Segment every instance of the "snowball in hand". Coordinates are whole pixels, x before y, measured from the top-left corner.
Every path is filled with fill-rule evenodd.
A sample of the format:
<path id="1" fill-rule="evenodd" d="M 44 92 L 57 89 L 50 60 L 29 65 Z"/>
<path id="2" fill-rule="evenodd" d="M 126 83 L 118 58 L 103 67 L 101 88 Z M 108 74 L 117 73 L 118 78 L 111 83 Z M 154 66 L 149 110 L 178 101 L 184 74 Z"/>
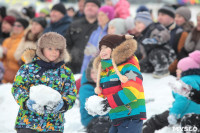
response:
<path id="1" fill-rule="evenodd" d="M 87 113 L 93 116 L 98 115 L 103 115 L 107 114 L 110 110 L 111 108 L 106 111 L 103 111 L 104 105 L 102 102 L 104 100 L 103 98 L 96 95 L 94 95 L 92 96 L 87 99 L 85 105 L 85 109 L 89 112 Z"/>
<path id="2" fill-rule="evenodd" d="M 37 112 L 43 114 L 44 112 L 44 106 L 47 105 L 45 106 L 50 106 L 52 108 L 57 105 L 57 103 L 61 100 L 61 96 L 59 92 L 55 90 L 50 87 L 43 85 L 38 85 L 36 86 L 32 86 L 30 89 L 30 99 L 35 101 L 36 103 L 33 107 Z"/>

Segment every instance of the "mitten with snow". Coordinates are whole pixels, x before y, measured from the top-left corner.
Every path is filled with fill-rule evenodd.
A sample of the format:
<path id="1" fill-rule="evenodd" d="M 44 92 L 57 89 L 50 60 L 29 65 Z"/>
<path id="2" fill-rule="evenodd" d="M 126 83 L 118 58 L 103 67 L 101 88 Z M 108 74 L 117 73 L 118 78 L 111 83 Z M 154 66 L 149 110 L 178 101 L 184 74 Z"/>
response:
<path id="1" fill-rule="evenodd" d="M 37 111 L 34 109 L 33 110 L 33 105 L 37 103 L 33 100 L 29 99 L 26 101 L 26 106 L 30 111 L 35 112 Z"/>
<path id="2" fill-rule="evenodd" d="M 170 114 L 167 119 L 168 119 L 168 123 L 171 125 L 175 125 L 177 122 L 176 116 L 172 114 Z"/>
<path id="3" fill-rule="evenodd" d="M 154 38 L 145 38 L 142 42 L 142 44 L 146 45 L 149 44 L 157 44 L 159 42 Z"/>
<path id="4" fill-rule="evenodd" d="M 192 88 L 190 85 L 188 85 L 181 80 L 176 80 L 175 82 L 171 82 L 168 84 L 172 87 L 171 88 L 174 92 L 186 97 L 188 97 L 189 94 Z"/>
<path id="5" fill-rule="evenodd" d="M 110 104 L 109 106 L 108 100 L 98 96 L 95 95 L 90 97 L 86 100 L 85 107 L 85 109 L 89 112 L 87 113 L 93 116 L 98 115 L 104 115 L 108 113 L 111 109 Z"/>

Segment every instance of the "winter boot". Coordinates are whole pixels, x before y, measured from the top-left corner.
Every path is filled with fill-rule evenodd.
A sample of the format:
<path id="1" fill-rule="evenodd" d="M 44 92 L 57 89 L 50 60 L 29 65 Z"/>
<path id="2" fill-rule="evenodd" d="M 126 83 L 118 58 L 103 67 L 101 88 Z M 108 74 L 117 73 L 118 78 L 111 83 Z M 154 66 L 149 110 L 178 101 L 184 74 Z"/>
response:
<path id="1" fill-rule="evenodd" d="M 162 129 L 164 127 L 169 125 L 167 118 L 169 116 L 169 112 L 168 110 L 160 114 L 152 116 L 152 117 L 143 124 L 143 133 L 153 133 L 157 130 Z"/>
<path id="2" fill-rule="evenodd" d="M 168 70 L 164 70 L 162 71 L 154 71 L 153 73 L 153 77 L 156 78 L 162 78 L 169 75 L 170 74 Z"/>
<path id="3" fill-rule="evenodd" d="M 184 116 L 181 121 L 181 127 L 183 127 L 185 129 L 190 129 L 191 130 L 195 133 L 200 133 L 200 114 L 188 114 Z"/>

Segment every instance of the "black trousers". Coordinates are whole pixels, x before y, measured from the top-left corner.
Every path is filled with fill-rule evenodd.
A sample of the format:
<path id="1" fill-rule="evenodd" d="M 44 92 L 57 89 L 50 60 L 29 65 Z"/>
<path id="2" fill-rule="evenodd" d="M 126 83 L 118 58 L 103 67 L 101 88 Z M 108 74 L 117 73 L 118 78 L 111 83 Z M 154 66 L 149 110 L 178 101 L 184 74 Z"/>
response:
<path id="1" fill-rule="evenodd" d="M 45 133 L 43 132 L 38 132 L 35 130 L 24 128 L 19 128 L 21 129 L 17 129 L 17 133 Z M 50 132 L 45 132 L 48 133 L 63 133 L 59 131 L 48 131 Z"/>

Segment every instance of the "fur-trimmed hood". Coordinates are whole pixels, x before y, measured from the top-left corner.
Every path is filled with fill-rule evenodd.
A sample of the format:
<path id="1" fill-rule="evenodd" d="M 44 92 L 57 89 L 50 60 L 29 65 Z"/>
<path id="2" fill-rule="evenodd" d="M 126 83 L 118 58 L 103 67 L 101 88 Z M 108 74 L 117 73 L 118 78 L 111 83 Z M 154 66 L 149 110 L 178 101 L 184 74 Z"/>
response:
<path id="1" fill-rule="evenodd" d="M 115 61 L 116 65 L 118 65 L 122 63 L 127 61 L 128 59 L 132 57 L 137 49 L 137 43 L 135 39 L 133 39 L 133 36 L 127 35 L 125 35 L 126 40 L 119 45 L 115 48 L 114 48 L 112 52 L 111 57 Z M 96 69 L 98 69 L 98 66 L 101 61 L 101 59 L 99 55 L 98 57 L 96 57 L 93 63 L 93 67 Z"/>

